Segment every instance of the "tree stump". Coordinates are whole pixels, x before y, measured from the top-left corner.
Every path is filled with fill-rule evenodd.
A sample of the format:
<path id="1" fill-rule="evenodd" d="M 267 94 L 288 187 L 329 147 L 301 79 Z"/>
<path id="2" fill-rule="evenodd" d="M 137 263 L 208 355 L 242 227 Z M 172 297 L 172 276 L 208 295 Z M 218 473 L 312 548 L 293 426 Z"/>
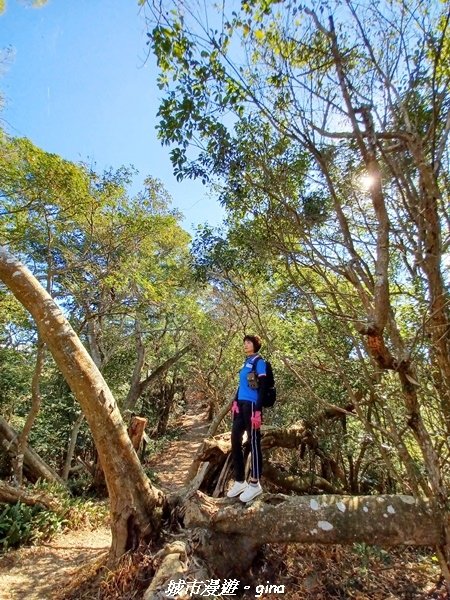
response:
<path id="1" fill-rule="evenodd" d="M 145 427 L 147 423 L 147 419 L 133 415 L 130 422 L 128 429 L 128 434 L 132 443 L 133 447 L 139 456 L 143 448 Z"/>

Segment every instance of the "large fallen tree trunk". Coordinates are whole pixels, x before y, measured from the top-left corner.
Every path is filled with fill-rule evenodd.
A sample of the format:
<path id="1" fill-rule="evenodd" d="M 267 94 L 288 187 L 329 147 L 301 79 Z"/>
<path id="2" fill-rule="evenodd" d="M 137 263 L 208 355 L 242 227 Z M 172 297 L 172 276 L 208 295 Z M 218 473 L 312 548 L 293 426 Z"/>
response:
<path id="1" fill-rule="evenodd" d="M 320 496 L 287 496 L 279 494 L 265 494 L 249 505 L 230 499 L 213 499 L 197 491 L 185 500 L 185 527 L 200 528 L 201 533 L 196 534 L 201 541 L 200 555 L 204 556 L 213 567 L 217 575 L 228 576 L 231 572 L 236 576 L 248 568 L 260 547 L 266 543 L 293 543 L 352 544 L 356 542 L 382 546 L 410 545 L 421 546 L 435 546 L 439 541 L 439 528 L 426 500 L 418 501 L 414 497 L 405 495 L 363 496 L 324 495 Z"/>
<path id="2" fill-rule="evenodd" d="M 438 531 L 431 511 L 426 500 L 419 503 L 414 497 L 405 495 L 363 496 L 326 495 L 310 496 L 287 496 L 280 494 L 265 494 L 250 505 L 226 498 L 214 499 L 196 491 L 185 503 L 185 526 L 190 527 L 206 527 L 218 533 L 244 535 L 260 545 L 269 542 L 292 543 L 348 544 L 359 542 L 384 546 L 407 545 L 435 545 L 438 540 Z"/>
<path id="3" fill-rule="evenodd" d="M 27 477 L 33 483 L 39 479 L 42 479 L 51 482 L 57 482 L 65 487 L 65 483 L 54 470 L 45 463 L 42 459 L 31 447 L 27 445 L 24 451 L 24 470 Z M 16 454 L 15 445 L 18 438 L 18 434 L 9 424 L 4 418 L 0 416 L 0 442 L 4 450 L 12 456 Z"/>
<path id="4" fill-rule="evenodd" d="M 0 480 L 0 503 L 13 503 L 20 502 L 27 505 L 33 506 L 39 504 L 46 508 L 59 513 L 61 510 L 61 506 L 52 498 L 41 492 L 35 493 L 29 491 L 22 488 L 18 488 L 10 485 L 5 482 Z"/>

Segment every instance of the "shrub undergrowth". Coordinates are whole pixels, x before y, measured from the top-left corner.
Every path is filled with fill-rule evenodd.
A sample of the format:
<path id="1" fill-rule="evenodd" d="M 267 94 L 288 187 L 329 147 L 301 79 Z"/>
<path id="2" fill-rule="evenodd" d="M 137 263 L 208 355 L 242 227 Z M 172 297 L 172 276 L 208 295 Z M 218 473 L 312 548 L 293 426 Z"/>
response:
<path id="1" fill-rule="evenodd" d="M 59 509 L 52 511 L 38 503 L 31 506 L 25 504 L 20 501 L 14 504 L 0 504 L 0 552 L 4 552 L 9 549 L 50 539 L 57 533 L 65 529 L 77 529 L 88 528 L 92 529 L 108 523 L 108 503 L 72 497 L 67 490 L 56 485 L 40 482 L 29 489 L 34 493 L 42 493 L 53 498 Z"/>

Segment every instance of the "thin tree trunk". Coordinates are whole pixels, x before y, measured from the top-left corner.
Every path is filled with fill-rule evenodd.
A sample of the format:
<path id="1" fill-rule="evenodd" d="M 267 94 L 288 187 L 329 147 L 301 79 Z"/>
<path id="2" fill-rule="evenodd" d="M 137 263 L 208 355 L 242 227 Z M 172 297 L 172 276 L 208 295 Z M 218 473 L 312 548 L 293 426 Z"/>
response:
<path id="1" fill-rule="evenodd" d="M 142 332 L 140 323 L 136 318 L 135 323 L 135 339 L 136 343 L 137 357 L 132 376 L 128 393 L 123 404 L 122 410 L 132 410 L 135 406 L 141 394 L 140 384 L 141 382 L 141 376 L 145 360 L 145 347 L 142 340 Z"/>
<path id="2" fill-rule="evenodd" d="M 138 400 L 154 381 L 162 375 L 172 366 L 193 348 L 193 344 L 189 344 L 177 352 L 177 353 L 153 370 L 151 374 L 142 381 L 138 381 L 136 370 L 140 363 L 143 363 L 142 350 L 138 345 L 138 362 L 132 377 L 132 383 L 127 396 L 123 404 L 123 410 L 133 410 Z"/>
<path id="3" fill-rule="evenodd" d="M 87 321 L 87 335 L 89 350 L 93 361 L 100 373 L 102 374 L 104 358 L 100 343 L 101 329 L 99 325 L 99 317 L 96 315 L 90 315 Z M 103 470 L 100 461 L 98 453 L 96 448 L 94 448 L 94 460 L 93 479 L 92 486 L 98 495 L 102 496 L 106 495 L 107 487 Z"/>
<path id="4" fill-rule="evenodd" d="M 89 316 L 87 323 L 87 336 L 89 347 L 90 353 L 93 360 L 100 372 L 102 371 L 103 362 L 103 358 L 98 338 L 100 333 L 99 327 L 97 321 L 97 317 Z"/>
<path id="5" fill-rule="evenodd" d="M 77 439 L 80 429 L 85 417 L 83 413 L 80 413 L 72 427 L 71 435 L 68 447 L 64 465 L 62 475 L 62 479 L 67 482 L 70 473 L 71 467 L 76 445 Z"/>
<path id="6" fill-rule="evenodd" d="M 19 436 L 17 442 L 17 454 L 13 461 L 16 481 L 19 488 L 23 484 L 23 469 L 25 449 L 27 448 L 29 434 L 39 412 L 41 403 L 40 381 L 45 360 L 45 346 L 42 340 L 38 339 L 37 348 L 36 364 L 32 380 L 32 390 L 31 397 L 32 403 L 31 408 L 22 431 Z"/>

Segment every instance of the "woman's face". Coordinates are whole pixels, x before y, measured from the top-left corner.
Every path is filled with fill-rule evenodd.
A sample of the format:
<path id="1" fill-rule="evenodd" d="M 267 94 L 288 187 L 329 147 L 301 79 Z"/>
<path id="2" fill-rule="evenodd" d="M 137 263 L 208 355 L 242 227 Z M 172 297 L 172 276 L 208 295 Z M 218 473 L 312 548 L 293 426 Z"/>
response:
<path id="1" fill-rule="evenodd" d="M 244 351 L 248 356 L 248 354 L 252 354 L 255 352 L 253 342 L 250 340 L 244 340 Z"/>

